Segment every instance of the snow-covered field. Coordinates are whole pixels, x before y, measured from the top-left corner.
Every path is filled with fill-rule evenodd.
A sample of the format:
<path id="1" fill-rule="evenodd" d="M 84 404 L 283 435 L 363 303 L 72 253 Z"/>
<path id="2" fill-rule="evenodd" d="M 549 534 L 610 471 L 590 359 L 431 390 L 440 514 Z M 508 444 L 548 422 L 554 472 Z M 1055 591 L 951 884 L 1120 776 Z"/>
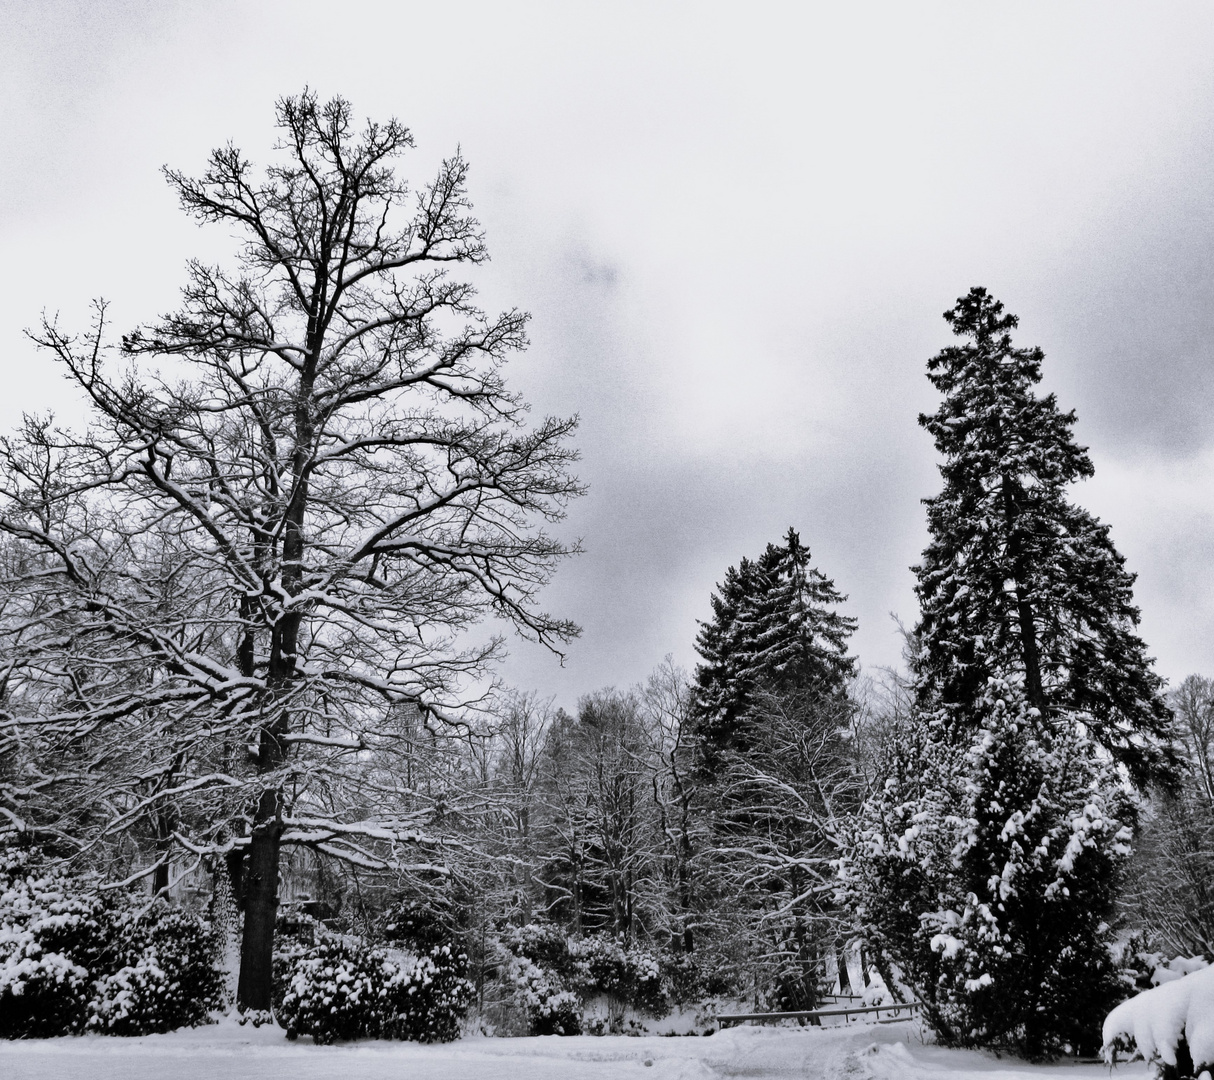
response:
<path id="1" fill-rule="evenodd" d="M 846 1080 L 1042 1080 L 1052 1077 L 1068 1080 L 1109 1080 L 1109 1068 L 1101 1064 L 1030 1065 L 984 1053 L 948 1050 L 926 1045 L 916 1022 L 832 1029 L 733 1028 L 708 1037 L 550 1037 L 507 1039 L 471 1038 L 439 1046 L 380 1042 L 323 1047 L 287 1042 L 279 1029 L 248 1029 L 227 1021 L 216 1026 L 132 1039 L 95 1036 L 0 1044 L 0 1076 L 8 1080 L 391 1080 L 652 1080 L 714 1080 L 721 1077 L 799 1077 Z M 1142 1061 L 1116 1067 L 1112 1080 L 1141 1080 L 1149 1074 Z"/>

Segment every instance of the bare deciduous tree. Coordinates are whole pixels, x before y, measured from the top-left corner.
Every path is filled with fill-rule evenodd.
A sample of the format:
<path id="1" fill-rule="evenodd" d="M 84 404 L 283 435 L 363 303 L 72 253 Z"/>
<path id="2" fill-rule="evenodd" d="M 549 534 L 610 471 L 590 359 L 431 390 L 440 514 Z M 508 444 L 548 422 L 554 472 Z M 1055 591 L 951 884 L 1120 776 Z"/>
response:
<path id="1" fill-rule="evenodd" d="M 3 445 L 0 527 L 16 546 L 4 582 L 7 711 L 2 738 L 19 742 L 29 769 L 7 788 L 10 817 L 92 845 L 150 828 L 164 868 L 185 851 L 201 858 L 231 853 L 242 870 L 245 919 L 238 1001 L 243 1010 L 267 1011 L 280 847 L 292 843 L 367 866 L 384 866 L 423 835 L 420 817 L 402 810 L 403 778 L 388 767 L 402 704 L 433 724 L 464 724 L 502 642 L 464 643 L 463 633 L 490 611 L 554 649 L 577 628 L 536 608 L 536 591 L 571 548 L 542 531 L 579 489 L 570 474 L 572 420 L 549 418 L 527 427 L 525 403 L 505 386 L 502 364 L 525 345 L 526 316 L 515 310 L 490 318 L 475 306 L 473 289 L 449 272 L 485 261 L 484 240 L 466 197 L 467 166 L 457 154 L 415 194 L 391 170 L 413 139 L 399 122 L 354 126 L 347 101 L 320 103 L 307 92 L 278 102 L 279 157 L 262 175 L 231 145 L 215 151 L 201 179 L 165 172 L 187 212 L 243 238 L 234 273 L 191 261 L 181 311 L 122 339 L 127 366 L 113 361 L 101 303 L 91 330 L 77 338 L 49 320 L 33 336 L 88 398 L 92 424 L 78 435 L 36 419 Z"/>

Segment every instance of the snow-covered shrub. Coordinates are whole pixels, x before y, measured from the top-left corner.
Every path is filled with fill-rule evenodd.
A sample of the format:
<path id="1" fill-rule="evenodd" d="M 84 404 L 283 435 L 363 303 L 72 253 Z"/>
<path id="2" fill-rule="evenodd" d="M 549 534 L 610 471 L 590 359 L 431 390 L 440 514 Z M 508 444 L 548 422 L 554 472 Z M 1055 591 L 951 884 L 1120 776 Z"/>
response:
<path id="1" fill-rule="evenodd" d="M 78 1032 L 84 1024 L 92 989 L 87 970 L 63 954 L 43 950 L 32 932 L 15 932 L 0 927 L 0 949 L 4 953 L 0 968 L 0 1037 L 9 1039 L 50 1037 Z"/>
<path id="2" fill-rule="evenodd" d="M 1214 1068 L 1214 967 L 1207 966 L 1187 975 L 1178 976 L 1123 1002 L 1111 1011 L 1104 1022 L 1102 1054 L 1111 1065 L 1115 1062 L 1118 1051 L 1133 1051 L 1154 1064 L 1161 1075 L 1174 1077 L 1191 1076 Z"/>
<path id="3" fill-rule="evenodd" d="M 426 1042 L 455 1040 L 471 997 L 472 986 L 463 975 L 467 959 L 447 946 L 438 946 L 412 964 L 399 962 L 384 950 L 336 937 L 326 937 L 314 946 L 281 959 L 282 968 L 290 972 L 276 1012 L 291 1037 L 305 1033 L 322 1045 L 339 1039 L 372 1038 L 398 1038 Z"/>
<path id="4" fill-rule="evenodd" d="M 703 1002 L 707 999 L 731 997 L 738 992 L 733 973 L 720 964 L 719 958 L 707 950 L 699 950 L 693 953 L 664 953 L 660 958 L 662 981 L 669 999 L 678 1005 Z"/>
<path id="5" fill-rule="evenodd" d="M 527 1017 L 530 1035 L 576 1035 L 582 1032 L 582 1003 L 579 995 L 567 987 L 556 974 L 536 964 L 526 957 L 515 957 L 509 964 L 507 978 L 514 989 L 516 997 Z"/>
<path id="6" fill-rule="evenodd" d="M 669 1009 L 669 1002 L 663 986 L 661 966 L 657 955 L 636 946 L 626 948 L 616 939 L 604 936 L 594 936 L 571 942 L 569 948 L 583 995 L 603 994 L 621 1004 L 652 1016 L 663 1016 Z"/>
<path id="7" fill-rule="evenodd" d="M 393 1037 L 427 1043 L 453 1041 L 460 1036 L 460 1025 L 472 1000 L 473 986 L 466 977 L 467 957 L 449 945 L 433 945 L 428 954 L 418 958 L 412 968 L 402 969 L 399 977 L 391 982 L 389 999 L 395 1012 L 384 1032 Z"/>
<path id="8" fill-rule="evenodd" d="M 661 963 L 657 955 L 635 945 L 628 947 L 613 937 L 602 935 L 572 939 L 554 925 L 533 923 L 511 930 L 502 941 L 512 957 L 505 971 L 517 1004 L 524 1009 L 531 1034 L 575 1034 L 584 1029 L 583 1008 L 590 999 L 605 998 L 608 1004 L 607 1028 L 618 1029 L 625 1009 L 660 1017 L 670 1010 Z"/>
<path id="9" fill-rule="evenodd" d="M 383 915 L 381 922 L 383 940 L 400 946 L 420 955 L 427 955 L 433 948 L 446 945 L 453 948 L 457 945 L 456 916 L 448 907 L 440 902 L 425 902 L 415 899 L 405 899 L 391 905 Z"/>
<path id="10" fill-rule="evenodd" d="M 92 990 L 91 970 L 111 946 L 112 926 L 101 898 L 82 892 L 79 883 L 57 867 L 45 865 L 38 852 L 0 846 L 0 1038 L 48 1037 L 81 1031 L 86 1021 Z"/>
<path id="11" fill-rule="evenodd" d="M 316 1043 L 327 1044 L 339 1039 L 380 1036 L 389 1012 L 389 986 L 400 974 L 400 969 L 383 951 L 350 944 L 340 938 L 327 938 L 306 951 L 295 960 L 288 985 L 283 997 L 278 1019 L 286 1027 L 289 1037 L 299 1034 L 311 1035 Z"/>
<path id="12" fill-rule="evenodd" d="M 561 979 L 567 981 L 575 979 L 579 975 L 576 961 L 571 951 L 568 936 L 559 928 L 549 923 L 530 923 L 523 926 L 511 929 L 504 939 L 504 944 L 514 956 L 523 957 Z"/>
<path id="13" fill-rule="evenodd" d="M 535 1035 L 574 1035 L 582 1032 L 582 998 L 577 989 L 586 979 L 585 969 L 572 954 L 567 936 L 557 927 L 550 924 L 532 923 L 511 929 L 502 942 L 511 955 L 505 971 L 505 978 L 517 1007 L 521 1008 L 526 1018 L 528 1033 Z"/>
<path id="14" fill-rule="evenodd" d="M 276 916 L 272 965 L 271 990 L 272 1008 L 275 1015 L 281 1017 L 284 998 L 290 986 L 298 961 L 311 949 L 320 942 L 333 936 L 315 919 L 292 905 L 283 904 Z"/>
<path id="15" fill-rule="evenodd" d="M 1114 951 L 1122 981 L 1132 990 L 1143 991 L 1183 977 L 1210 966 L 1207 960 L 1200 956 L 1166 956 L 1161 950 L 1149 948 L 1147 936 L 1142 932 L 1135 932 L 1117 946 Z"/>
<path id="16" fill-rule="evenodd" d="M 158 905 L 137 917 L 132 898 L 123 894 L 98 895 L 93 881 L 69 874 L 33 850 L 0 848 L 0 1037 L 51 1037 L 90 1029 L 111 1034 L 141 1034 L 205 1022 L 209 1012 L 223 1004 L 223 975 L 216 965 L 217 942 L 208 925 L 199 918 Z"/>
<path id="17" fill-rule="evenodd" d="M 139 1035 L 166 1032 L 184 1026 L 195 1026 L 206 1022 L 211 1011 L 223 1007 L 225 976 L 215 962 L 218 946 L 216 934 L 204 920 L 184 912 L 155 908 L 142 920 L 126 918 L 123 935 L 127 962 L 119 970 L 98 978 L 89 1008 L 88 1029 L 116 1035 Z"/>

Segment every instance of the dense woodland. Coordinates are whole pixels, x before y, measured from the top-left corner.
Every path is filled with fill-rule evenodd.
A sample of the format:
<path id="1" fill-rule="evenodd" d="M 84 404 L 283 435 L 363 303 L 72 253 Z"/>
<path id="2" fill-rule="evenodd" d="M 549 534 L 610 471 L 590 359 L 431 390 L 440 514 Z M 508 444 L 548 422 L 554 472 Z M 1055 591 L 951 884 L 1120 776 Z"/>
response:
<path id="1" fill-rule="evenodd" d="M 1034 1057 L 1091 1049 L 1104 1012 L 1133 989 L 1152 953 L 1214 956 L 1214 682 L 1195 676 L 1168 691 L 1138 638 L 1132 579 L 1106 528 L 1073 500 L 1092 463 L 1055 396 L 1040 393 L 1042 352 L 1012 344 L 1017 319 L 978 287 L 944 315 L 958 340 L 926 364 L 940 407 L 919 420 L 939 452 L 943 489 L 925 502 L 931 543 L 914 569 L 920 606 L 900 671 L 861 672 L 843 594 L 795 527 L 726 568 L 705 597 L 693 671 L 662 660 L 641 687 L 589 688 L 572 713 L 493 679 L 505 640 L 469 634 L 490 617 L 560 653 L 578 629 L 539 608 L 538 591 L 575 548 L 556 537 L 565 505 L 579 495 L 572 419 L 533 418 L 505 381 L 505 362 L 526 346 L 524 313 L 485 314 L 461 275 L 487 258 L 458 155 L 415 190 L 393 171 L 412 138 L 397 122 L 356 128 L 347 102 L 281 101 L 276 163 L 262 172 L 230 146 L 215 151 L 202 178 L 166 173 L 187 213 L 243 237 L 231 268 L 192 263 L 180 311 L 112 340 L 102 304 L 81 335 L 48 321 L 32 336 L 89 402 L 90 424 L 73 433 L 34 411 L 0 446 L 0 839 L 4 846 L 0 994 L 4 1034 L 150 1030 L 197 1021 L 225 998 L 214 976 L 199 1000 L 154 979 L 171 952 L 185 971 L 238 968 L 235 1003 L 244 1015 L 318 1037 L 454 1038 L 466 1012 L 500 1032 L 622 1030 L 629 1017 L 730 1002 L 768 1009 L 814 1009 L 828 993 L 919 1001 L 943 1042 L 1003 1046 Z M 356 995 L 329 1010 L 334 965 L 400 1004 L 373 1018 Z"/>

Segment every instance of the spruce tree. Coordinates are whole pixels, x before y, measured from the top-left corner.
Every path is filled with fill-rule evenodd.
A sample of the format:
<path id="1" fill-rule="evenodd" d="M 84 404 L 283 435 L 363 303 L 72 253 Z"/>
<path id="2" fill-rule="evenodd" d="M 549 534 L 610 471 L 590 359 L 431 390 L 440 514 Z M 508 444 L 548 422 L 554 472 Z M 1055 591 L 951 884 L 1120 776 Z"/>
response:
<path id="1" fill-rule="evenodd" d="M 1162 685 L 1135 630 L 1140 617 L 1132 597 L 1133 578 L 1113 544 L 1107 527 L 1068 499 L 1068 487 L 1094 473 L 1088 452 L 1073 439 L 1074 412 L 1061 412 L 1054 394 L 1037 395 L 1043 354 L 1039 348 L 1013 348 L 1010 333 L 1019 322 L 982 288 L 974 288 L 944 316 L 963 343 L 946 348 L 928 362 L 928 378 L 945 397 L 936 413 L 919 417 L 942 456 L 943 492 L 927 501 L 930 543 L 916 572 L 921 619 L 916 631 L 921 645 L 915 664 L 920 705 L 944 711 L 951 723 L 975 728 L 972 711 L 992 676 L 1021 684 L 1030 707 L 1051 723 L 1078 723 L 1140 783 L 1168 768 L 1169 712 L 1161 696 Z"/>
<path id="2" fill-rule="evenodd" d="M 747 953 L 753 976 L 765 990 L 769 1004 L 790 1009 L 816 1006 L 822 952 L 836 945 L 837 915 L 829 900 L 837 852 L 833 840 L 838 814 L 854 809 L 855 774 L 843 733 L 853 712 L 847 689 L 856 663 L 845 651 L 856 622 L 836 610 L 845 598 L 810 561 L 810 553 L 791 528 L 781 545 L 770 544 L 757 560 L 744 559 L 730 571 L 712 599 L 714 618 L 703 625 L 696 645 L 704 662 L 697 668 L 692 720 L 698 763 L 698 795 L 709 826 L 703 877 L 727 926 L 728 947 Z"/>
<path id="3" fill-rule="evenodd" d="M 855 675 L 855 659 L 847 655 L 847 644 L 857 622 L 836 610 L 847 598 L 810 562 L 811 554 L 791 527 L 781 545 L 769 544 L 758 560 L 742 559 L 737 568 L 730 567 L 712 600 L 713 618 L 702 624 L 695 646 L 703 661 L 696 669 L 695 720 L 700 749 L 709 762 L 726 749 L 745 750 L 748 742 L 746 716 L 758 693 L 786 694 L 811 689 L 823 696 L 845 697 L 848 680 Z"/>
<path id="4" fill-rule="evenodd" d="M 919 417 L 943 456 L 944 491 L 927 501 L 930 543 L 917 570 L 921 617 L 912 640 L 917 705 L 887 764 L 884 786 L 866 801 L 842 864 L 840 901 L 856 914 L 855 930 L 912 986 L 941 1042 L 1006 1046 L 1033 1057 L 1094 1046 L 1100 1015 L 1118 992 L 1109 957 L 1111 911 L 1126 855 L 1132 811 L 1119 765 L 1139 784 L 1169 771 L 1169 714 L 1139 637 L 1130 575 L 1103 525 L 1068 499 L 1069 486 L 1093 473 L 1088 453 L 1073 440 L 1074 413 L 1061 413 L 1054 395 L 1037 395 L 1043 352 L 1011 345 L 1017 320 L 983 289 L 974 288 L 945 317 L 962 341 L 928 361 L 928 376 L 945 397 L 936 413 Z"/>

